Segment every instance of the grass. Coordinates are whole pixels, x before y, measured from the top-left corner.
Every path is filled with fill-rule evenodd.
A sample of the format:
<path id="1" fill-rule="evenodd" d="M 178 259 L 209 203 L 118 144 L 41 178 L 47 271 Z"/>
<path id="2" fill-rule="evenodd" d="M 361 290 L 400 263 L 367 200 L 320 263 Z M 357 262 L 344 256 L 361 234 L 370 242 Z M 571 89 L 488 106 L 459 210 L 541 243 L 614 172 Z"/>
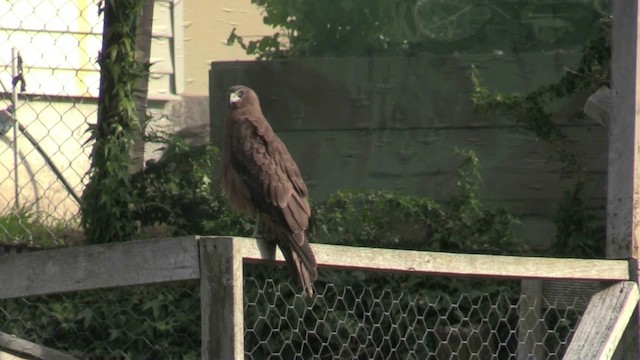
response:
<path id="1" fill-rule="evenodd" d="M 74 224 L 74 221 L 54 219 L 45 214 L 40 214 L 32 211 L 27 208 L 22 208 L 17 210 L 9 210 L 0 215 L 0 244 L 19 245 L 31 247 L 44 248 L 58 247 L 65 245 L 71 245 L 78 242 L 81 233 Z"/>

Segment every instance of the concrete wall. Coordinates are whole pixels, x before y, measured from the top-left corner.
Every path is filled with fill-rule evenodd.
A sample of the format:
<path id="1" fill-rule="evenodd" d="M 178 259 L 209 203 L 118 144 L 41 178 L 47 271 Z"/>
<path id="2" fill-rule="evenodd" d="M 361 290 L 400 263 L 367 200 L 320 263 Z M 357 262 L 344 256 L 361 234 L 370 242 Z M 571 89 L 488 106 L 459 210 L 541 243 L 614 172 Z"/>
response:
<path id="1" fill-rule="evenodd" d="M 223 118 L 226 112 L 227 87 L 236 83 L 247 84 L 254 88 L 260 97 L 263 111 L 298 163 L 313 198 L 319 198 L 343 188 L 387 189 L 407 194 L 422 194 L 440 200 L 447 200 L 456 188 L 456 168 L 461 159 L 455 155 L 455 148 L 469 148 L 476 152 L 482 166 L 483 187 L 479 194 L 484 203 L 494 207 L 503 207 L 521 216 L 531 243 L 544 248 L 556 233 L 552 220 L 564 191 L 571 183 L 560 179 L 560 162 L 549 159 L 554 152 L 553 146 L 537 139 L 532 133 L 502 118 L 474 113 L 470 99 L 470 64 L 476 64 L 489 88 L 505 93 L 514 92 L 526 93 L 541 85 L 555 82 L 580 56 L 576 53 L 565 52 L 556 54 L 529 53 L 496 57 L 492 54 L 371 58 L 309 59 L 269 62 L 233 62 L 213 63 L 210 74 L 211 92 L 211 136 L 215 144 L 220 144 Z M 570 119 L 572 115 L 582 108 L 589 91 L 556 105 L 555 119 L 569 137 L 571 147 L 587 167 L 593 181 L 589 184 L 588 192 L 594 206 L 603 206 L 606 198 L 607 128 Z"/>

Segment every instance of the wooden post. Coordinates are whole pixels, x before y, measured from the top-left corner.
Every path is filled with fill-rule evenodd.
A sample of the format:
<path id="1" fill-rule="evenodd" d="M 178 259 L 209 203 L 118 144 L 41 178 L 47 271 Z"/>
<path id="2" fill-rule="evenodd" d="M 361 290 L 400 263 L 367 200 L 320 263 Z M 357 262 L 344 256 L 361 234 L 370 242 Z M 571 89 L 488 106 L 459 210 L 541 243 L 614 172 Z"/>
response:
<path id="1" fill-rule="evenodd" d="M 637 172 L 635 154 L 637 147 L 635 134 L 637 130 L 636 124 L 636 113 L 638 109 L 636 64 L 638 11 L 637 0 L 613 1 L 612 50 L 611 69 L 612 87 L 611 108 L 612 114 L 612 120 L 609 132 L 609 146 L 607 224 L 607 258 L 628 258 L 631 248 L 628 243 L 632 237 L 632 226 L 638 221 L 632 221 L 633 211 L 634 190 L 637 186 L 635 180 Z"/>
<path id="2" fill-rule="evenodd" d="M 518 327 L 518 341 L 517 360 L 545 359 L 546 353 L 543 343 L 544 335 L 542 326 L 537 326 L 542 322 L 543 284 L 543 280 L 536 280 L 526 279 L 521 281 L 521 296 L 519 306 L 519 313 L 520 319 Z"/>
<path id="3" fill-rule="evenodd" d="M 630 275 L 634 281 L 638 282 L 638 266 L 640 235 L 640 212 L 635 210 L 640 206 L 640 158 L 636 155 L 640 149 L 640 136 L 638 122 L 639 100 L 637 63 L 638 59 L 638 0 L 612 1 L 613 11 L 611 77 L 612 82 L 611 105 L 611 123 L 609 133 L 609 148 L 607 218 L 607 258 L 630 258 Z M 640 339 L 636 339 L 636 349 L 620 349 L 620 353 L 631 354 L 633 359 L 638 357 Z M 634 323 L 637 335 L 638 317 Z"/>
<path id="4" fill-rule="evenodd" d="M 236 239 L 219 237 L 220 238 L 200 238 L 200 271 L 201 275 L 200 292 L 201 299 L 202 359 L 244 359 L 244 351 L 243 298 L 243 279 L 242 256 L 236 250 Z"/>
<path id="5" fill-rule="evenodd" d="M 582 318 L 581 323 L 574 336 L 564 356 L 563 360 L 606 359 L 611 359 L 636 306 L 640 297 L 636 283 L 631 281 L 625 281 L 611 286 L 593 296 Z M 630 353 L 625 355 L 631 359 L 636 359 L 636 354 Z"/>
<path id="6" fill-rule="evenodd" d="M 198 279 L 200 274 L 197 243 L 194 236 L 176 237 L 177 238 L 154 239 L 36 251 L 12 256 L 0 256 L 0 299 L 4 299 L 102 288 L 149 284 L 164 282 Z"/>

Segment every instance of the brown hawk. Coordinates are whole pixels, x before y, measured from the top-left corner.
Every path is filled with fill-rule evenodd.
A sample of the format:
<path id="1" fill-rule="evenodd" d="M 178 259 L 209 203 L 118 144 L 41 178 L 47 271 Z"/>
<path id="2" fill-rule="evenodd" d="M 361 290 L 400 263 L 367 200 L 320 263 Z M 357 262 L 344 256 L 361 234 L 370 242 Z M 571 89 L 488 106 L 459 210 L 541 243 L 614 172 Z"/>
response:
<path id="1" fill-rule="evenodd" d="M 232 207 L 237 211 L 256 218 L 256 229 L 253 236 L 257 237 L 258 226 L 261 224 L 269 230 L 281 250 L 291 272 L 308 295 L 314 294 L 312 284 L 317 276 L 316 261 L 306 235 L 311 212 L 307 199 L 307 189 L 299 170 L 284 144 L 274 132 L 261 111 L 258 97 L 252 89 L 239 85 L 230 87 L 228 109 L 224 126 L 222 153 L 222 180 L 224 192 Z"/>

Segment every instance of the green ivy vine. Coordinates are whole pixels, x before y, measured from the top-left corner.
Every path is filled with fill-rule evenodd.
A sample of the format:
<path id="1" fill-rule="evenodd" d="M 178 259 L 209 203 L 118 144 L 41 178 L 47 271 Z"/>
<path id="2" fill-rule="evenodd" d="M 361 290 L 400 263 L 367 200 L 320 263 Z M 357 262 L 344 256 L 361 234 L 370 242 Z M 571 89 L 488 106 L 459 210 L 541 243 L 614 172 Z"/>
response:
<path id="1" fill-rule="evenodd" d="M 133 88 L 137 79 L 148 74 L 148 65 L 139 64 L 135 59 L 135 29 L 136 19 L 142 8 L 143 0 L 106 0 L 100 10 L 104 15 L 103 47 L 98 60 L 101 70 L 100 90 L 97 125 L 90 130 L 91 134 L 88 142 L 94 142 L 91 154 L 91 167 L 87 174 L 89 180 L 84 192 L 81 207 L 81 224 L 85 230 L 88 243 L 101 243 L 128 240 L 134 235 L 136 229 L 131 212 L 131 205 L 134 199 L 130 183 L 129 167 L 131 162 L 129 151 L 133 143 L 135 134 L 140 128 L 133 97 Z"/>
<path id="2" fill-rule="evenodd" d="M 567 135 L 563 132 L 561 127 L 553 121 L 550 107 L 553 102 L 570 96 L 584 90 L 594 91 L 601 86 L 609 86 L 609 74 L 611 27 L 611 18 L 601 19 L 598 34 L 588 41 L 584 48 L 582 57 L 574 69 L 567 69 L 566 73 L 557 83 L 543 86 L 527 94 L 504 94 L 492 92 L 482 86 L 477 68 L 471 67 L 472 101 L 476 110 L 485 113 L 497 113 L 503 115 L 532 132 L 540 139 L 549 143 L 555 148 L 555 158 L 561 163 L 561 176 L 572 181 L 572 186 L 564 192 L 555 221 L 558 230 L 554 251 L 559 255 L 599 257 L 604 255 L 604 226 L 586 200 L 585 188 L 590 180 L 584 168 L 573 151 L 569 148 Z M 582 113 L 577 113 L 576 118 L 584 117 Z"/>

